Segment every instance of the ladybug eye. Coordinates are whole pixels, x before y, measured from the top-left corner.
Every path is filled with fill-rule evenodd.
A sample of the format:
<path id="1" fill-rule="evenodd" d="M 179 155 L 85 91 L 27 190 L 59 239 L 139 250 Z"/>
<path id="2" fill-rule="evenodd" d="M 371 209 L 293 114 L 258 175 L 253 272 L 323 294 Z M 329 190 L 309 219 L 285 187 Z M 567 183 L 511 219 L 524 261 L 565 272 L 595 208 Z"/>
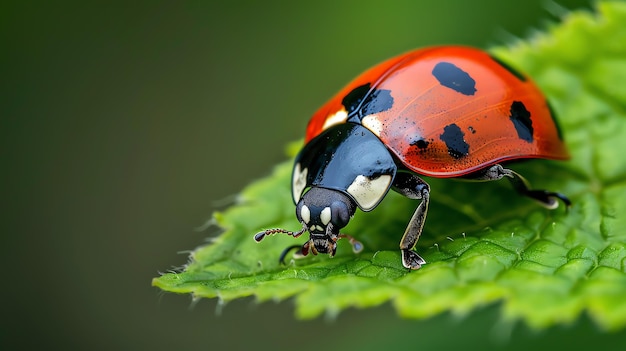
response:
<path id="1" fill-rule="evenodd" d="M 349 208 L 347 204 L 341 201 L 336 201 L 332 203 L 330 208 L 331 216 L 331 221 L 334 227 L 338 228 L 337 229 L 345 227 L 348 223 L 350 219 L 351 214 Z"/>

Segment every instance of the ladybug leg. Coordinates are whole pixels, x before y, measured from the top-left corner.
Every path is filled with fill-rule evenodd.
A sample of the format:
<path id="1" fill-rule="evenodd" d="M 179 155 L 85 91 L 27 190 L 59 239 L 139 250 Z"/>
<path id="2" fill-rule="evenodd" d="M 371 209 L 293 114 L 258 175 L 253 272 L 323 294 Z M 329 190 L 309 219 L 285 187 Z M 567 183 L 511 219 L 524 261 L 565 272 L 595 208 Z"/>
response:
<path id="1" fill-rule="evenodd" d="M 556 192 L 552 192 L 544 190 L 532 190 L 527 180 L 515 171 L 505 168 L 499 164 L 497 164 L 471 175 L 471 179 L 475 180 L 484 181 L 498 180 L 506 177 L 512 185 L 515 190 L 520 194 L 528 197 L 538 202 L 545 207 L 549 209 L 554 209 L 558 207 L 558 200 L 562 201 L 568 209 L 571 205 L 571 201 L 564 195 Z"/>
<path id="2" fill-rule="evenodd" d="M 400 247 L 402 255 L 402 262 L 404 267 L 415 270 L 419 268 L 427 262 L 413 250 L 422 232 L 428 209 L 429 201 L 429 185 L 416 175 L 411 173 L 398 172 L 394 180 L 393 189 L 403 195 L 411 199 L 420 199 L 421 201 L 413 215 L 400 242 Z"/>

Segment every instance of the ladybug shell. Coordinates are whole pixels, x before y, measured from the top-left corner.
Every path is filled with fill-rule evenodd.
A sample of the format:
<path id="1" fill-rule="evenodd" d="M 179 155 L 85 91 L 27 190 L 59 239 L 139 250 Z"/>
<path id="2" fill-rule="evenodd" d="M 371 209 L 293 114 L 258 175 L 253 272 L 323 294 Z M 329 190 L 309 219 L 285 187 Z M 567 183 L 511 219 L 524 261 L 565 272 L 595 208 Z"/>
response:
<path id="1" fill-rule="evenodd" d="M 420 49 L 390 59 L 361 74 L 314 114 L 308 125 L 305 140 L 309 141 L 331 126 L 343 123 L 358 123 L 372 131 L 407 169 L 422 175 L 437 177 L 452 177 L 461 176 L 502 161 L 525 158 L 565 159 L 569 156 L 546 99 L 531 80 L 498 61 L 482 50 L 467 47 L 444 46 Z"/>

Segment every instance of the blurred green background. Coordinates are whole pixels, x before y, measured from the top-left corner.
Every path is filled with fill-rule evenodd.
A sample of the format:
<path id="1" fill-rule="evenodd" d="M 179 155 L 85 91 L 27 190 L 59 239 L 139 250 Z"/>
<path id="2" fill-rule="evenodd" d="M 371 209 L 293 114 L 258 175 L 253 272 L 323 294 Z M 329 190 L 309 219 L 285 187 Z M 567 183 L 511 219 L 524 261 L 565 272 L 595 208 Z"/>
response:
<path id="1" fill-rule="evenodd" d="M 0 349 L 199 350 L 353 349 L 374 350 L 411 346 L 422 349 L 458 348 L 499 349 L 613 347 L 624 343 L 625 334 L 601 335 L 585 317 L 577 326 L 555 328 L 539 333 L 528 331 L 524 326 L 501 324 L 496 305 L 463 319 L 444 315 L 427 321 L 402 321 L 388 304 L 372 310 L 348 310 L 334 320 L 295 321 L 290 303 L 256 305 L 253 299 L 221 305 L 215 300 L 191 301 L 190 297 L 163 293 L 149 285 L 153 276 L 186 263 L 188 251 L 216 234 L 216 230 L 195 231 L 248 182 L 268 174 L 276 163 L 285 159 L 284 144 L 302 137 L 309 115 L 346 82 L 367 67 L 393 55 L 424 45 L 458 43 L 484 47 L 506 43 L 545 26 L 563 8 L 590 8 L 588 1 L 446 1 L 214 1 L 56 2 L 6 1 L 0 5 L 1 67 L 2 245 L 2 325 L 0 331 Z"/>

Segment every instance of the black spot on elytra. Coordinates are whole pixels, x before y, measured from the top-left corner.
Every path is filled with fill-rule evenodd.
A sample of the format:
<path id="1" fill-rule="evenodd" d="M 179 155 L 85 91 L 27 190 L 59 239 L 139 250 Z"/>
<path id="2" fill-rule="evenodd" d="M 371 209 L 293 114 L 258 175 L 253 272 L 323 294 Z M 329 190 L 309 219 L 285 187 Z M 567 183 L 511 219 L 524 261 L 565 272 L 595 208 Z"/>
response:
<path id="1" fill-rule="evenodd" d="M 393 105 L 394 100 L 390 90 L 378 89 L 371 89 L 371 84 L 367 83 L 354 89 L 342 99 L 342 104 L 348 113 L 348 119 L 356 117 L 360 122 L 360 119 L 368 115 L 379 113 L 390 109 Z"/>
<path id="2" fill-rule="evenodd" d="M 457 159 L 468 155 L 469 151 L 469 146 L 464 139 L 464 134 L 458 125 L 454 124 L 450 124 L 445 127 L 442 134 L 440 135 L 440 139 L 445 143 L 449 154 L 453 157 Z"/>
<path id="3" fill-rule="evenodd" d="M 526 109 L 523 103 L 519 101 L 515 101 L 511 104 L 510 111 L 510 119 L 513 123 L 516 130 L 519 138 L 528 142 L 533 142 L 533 134 L 534 130 L 532 124 L 531 116 L 530 112 Z"/>
<path id="4" fill-rule="evenodd" d="M 515 76 L 521 81 L 526 81 L 526 77 L 519 71 L 510 66 L 504 62 L 493 56 L 491 56 L 492 59 L 508 71 Z"/>
<path id="5" fill-rule="evenodd" d="M 473 126 L 469 126 L 468 129 L 472 134 L 475 134 L 476 132 L 475 128 Z"/>
<path id="6" fill-rule="evenodd" d="M 421 150 L 423 150 L 427 148 L 430 143 L 430 142 L 427 141 L 421 138 L 417 140 L 410 143 L 410 145 L 416 147 Z"/>
<path id="7" fill-rule="evenodd" d="M 546 102 L 552 119 L 555 125 L 557 132 L 558 137 L 560 140 L 564 140 L 563 139 L 562 131 L 555 113 L 550 103 L 548 102 Z"/>
<path id="8" fill-rule="evenodd" d="M 472 95 L 476 92 L 475 81 L 469 74 L 453 64 L 446 62 L 439 62 L 434 68 L 432 72 L 433 76 L 438 80 L 441 85 L 445 86 L 465 95 Z"/>

